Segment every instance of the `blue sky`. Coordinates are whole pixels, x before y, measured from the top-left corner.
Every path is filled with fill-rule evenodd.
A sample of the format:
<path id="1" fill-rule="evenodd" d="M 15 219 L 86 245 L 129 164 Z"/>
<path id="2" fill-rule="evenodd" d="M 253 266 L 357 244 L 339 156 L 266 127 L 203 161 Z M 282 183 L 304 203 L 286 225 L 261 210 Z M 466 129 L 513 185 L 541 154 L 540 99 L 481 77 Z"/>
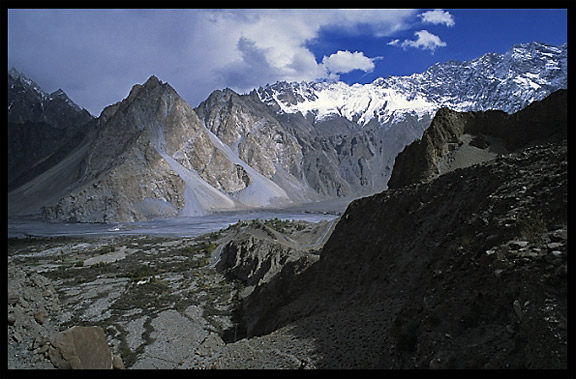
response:
<path id="1" fill-rule="evenodd" d="M 465 61 L 489 52 L 503 53 L 515 44 L 536 41 L 557 45 L 567 42 L 567 9 L 378 9 L 366 10 L 250 9 L 218 10 L 196 9 L 177 10 L 167 9 L 90 10 L 84 9 L 8 10 L 8 68 L 13 66 L 35 81 L 48 93 L 61 88 L 79 105 L 98 116 L 104 107 L 124 99 L 134 84 L 143 82 L 151 75 L 170 83 L 189 104 L 195 107 L 214 90 L 229 87 L 242 94 L 253 88 L 277 81 L 343 80 L 349 83 L 368 83 L 379 77 L 422 72 L 435 63 L 453 60 Z"/>

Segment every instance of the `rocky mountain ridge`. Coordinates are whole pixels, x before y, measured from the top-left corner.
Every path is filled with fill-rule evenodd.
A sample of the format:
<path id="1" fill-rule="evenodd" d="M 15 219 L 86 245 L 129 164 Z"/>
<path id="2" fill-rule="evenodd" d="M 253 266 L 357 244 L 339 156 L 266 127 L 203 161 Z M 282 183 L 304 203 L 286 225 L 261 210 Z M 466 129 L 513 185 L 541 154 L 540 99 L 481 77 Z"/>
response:
<path id="1" fill-rule="evenodd" d="M 501 99 L 508 98 L 512 107 L 521 107 L 537 97 L 543 97 L 552 90 L 566 85 L 566 45 L 555 47 L 535 43 L 515 48 L 502 56 L 493 54 L 462 64 L 451 62 L 434 66 L 424 74 L 378 80 L 368 85 L 348 86 L 342 83 L 291 84 L 278 83 L 241 96 L 230 90 L 216 91 L 194 110 L 169 85 L 152 76 L 144 85 L 135 85 L 126 99 L 105 109 L 98 119 L 92 121 L 57 155 L 60 159 L 29 176 L 9 193 L 10 215 L 42 214 L 46 218 L 86 222 L 138 221 L 156 218 L 201 215 L 216 211 L 260 207 L 277 207 L 342 197 L 350 198 L 377 193 L 386 188 L 396 156 L 403 148 L 422 135 L 442 101 L 452 106 L 460 98 L 463 108 L 472 107 L 473 102 L 469 94 L 476 94 L 495 78 L 489 98 L 483 97 L 479 107 L 495 108 L 502 106 Z M 319 104 L 328 108 L 326 112 L 314 108 Z"/>
<path id="2" fill-rule="evenodd" d="M 348 85 L 341 82 L 295 82 L 291 83 L 281 82 L 262 87 L 257 90 L 259 96 L 264 103 L 275 108 L 277 112 L 310 114 L 317 122 L 336 117 L 343 117 L 364 127 L 373 120 L 382 125 L 391 125 L 405 114 L 414 114 L 420 117 L 426 114 L 432 114 L 441 107 L 447 107 L 457 111 L 501 110 L 511 114 L 561 88 L 567 88 L 567 43 L 557 47 L 535 42 L 514 46 L 504 54 L 488 53 L 478 58 L 463 62 L 453 61 L 435 64 L 423 73 L 415 73 L 409 76 L 394 76 L 376 79 L 373 83 Z"/>

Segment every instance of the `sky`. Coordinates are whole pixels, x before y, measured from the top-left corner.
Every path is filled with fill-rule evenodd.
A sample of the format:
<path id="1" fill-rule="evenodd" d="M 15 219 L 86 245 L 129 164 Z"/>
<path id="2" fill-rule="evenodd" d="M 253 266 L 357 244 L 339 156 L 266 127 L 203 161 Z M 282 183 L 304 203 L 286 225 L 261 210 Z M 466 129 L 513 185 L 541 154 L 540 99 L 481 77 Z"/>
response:
<path id="1" fill-rule="evenodd" d="M 143 83 L 152 75 L 169 84 L 194 108 L 215 90 L 229 88 L 240 93 L 278 81 L 309 81 L 340 80 L 350 84 L 371 82 L 380 77 L 409 75 L 424 71 L 437 62 L 470 60 L 489 52 L 504 53 L 515 44 L 537 41 L 556 46 L 567 42 L 568 11 L 564 9 L 238 9 L 8 9 L 8 69 L 14 67 L 50 93 L 60 88 L 76 103 L 96 116 L 107 106 L 125 99 L 133 85 Z"/>

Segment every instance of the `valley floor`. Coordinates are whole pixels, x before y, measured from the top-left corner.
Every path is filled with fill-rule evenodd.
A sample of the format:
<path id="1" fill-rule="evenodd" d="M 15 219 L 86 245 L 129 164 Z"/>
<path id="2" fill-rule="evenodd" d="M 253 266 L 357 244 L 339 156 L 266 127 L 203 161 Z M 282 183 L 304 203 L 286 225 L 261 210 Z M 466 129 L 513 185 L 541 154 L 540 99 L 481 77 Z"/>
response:
<path id="1" fill-rule="evenodd" d="M 261 221 L 244 221 L 223 230 L 195 237 L 177 238 L 144 236 L 13 238 L 8 240 L 8 293 L 13 301 L 9 302 L 8 355 L 8 368 L 54 368 L 49 358 L 47 343 L 58 332 L 74 326 L 98 326 L 103 329 L 113 353 L 119 355 L 128 369 L 148 368 L 169 369 L 215 366 L 214 355 L 208 355 L 208 351 L 222 348 L 226 343 L 241 339 L 237 324 L 240 292 L 244 289 L 240 282 L 228 279 L 214 268 L 223 245 L 245 229 Z M 274 230 L 280 243 L 295 249 L 313 249 L 323 245 L 335 221 L 322 221 L 318 223 L 271 220 L 263 223 Z M 262 366 L 246 356 L 246 367 L 292 367 L 301 365 L 279 349 L 277 359 Z"/>

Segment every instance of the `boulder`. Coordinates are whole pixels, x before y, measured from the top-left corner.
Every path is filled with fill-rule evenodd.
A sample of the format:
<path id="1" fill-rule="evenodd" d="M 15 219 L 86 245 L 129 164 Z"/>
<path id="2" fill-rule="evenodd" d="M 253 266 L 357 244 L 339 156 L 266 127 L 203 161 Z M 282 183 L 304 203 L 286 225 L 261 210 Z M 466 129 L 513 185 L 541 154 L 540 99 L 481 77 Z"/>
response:
<path id="1" fill-rule="evenodd" d="M 126 369 L 121 357 L 118 355 L 114 354 L 112 360 L 112 364 L 114 369 Z"/>
<path id="2" fill-rule="evenodd" d="M 53 337 L 49 351 L 50 359 L 56 368 L 67 369 L 112 369 L 112 353 L 107 343 L 104 331 L 99 327 L 82 327 L 76 326 L 59 333 Z"/>

